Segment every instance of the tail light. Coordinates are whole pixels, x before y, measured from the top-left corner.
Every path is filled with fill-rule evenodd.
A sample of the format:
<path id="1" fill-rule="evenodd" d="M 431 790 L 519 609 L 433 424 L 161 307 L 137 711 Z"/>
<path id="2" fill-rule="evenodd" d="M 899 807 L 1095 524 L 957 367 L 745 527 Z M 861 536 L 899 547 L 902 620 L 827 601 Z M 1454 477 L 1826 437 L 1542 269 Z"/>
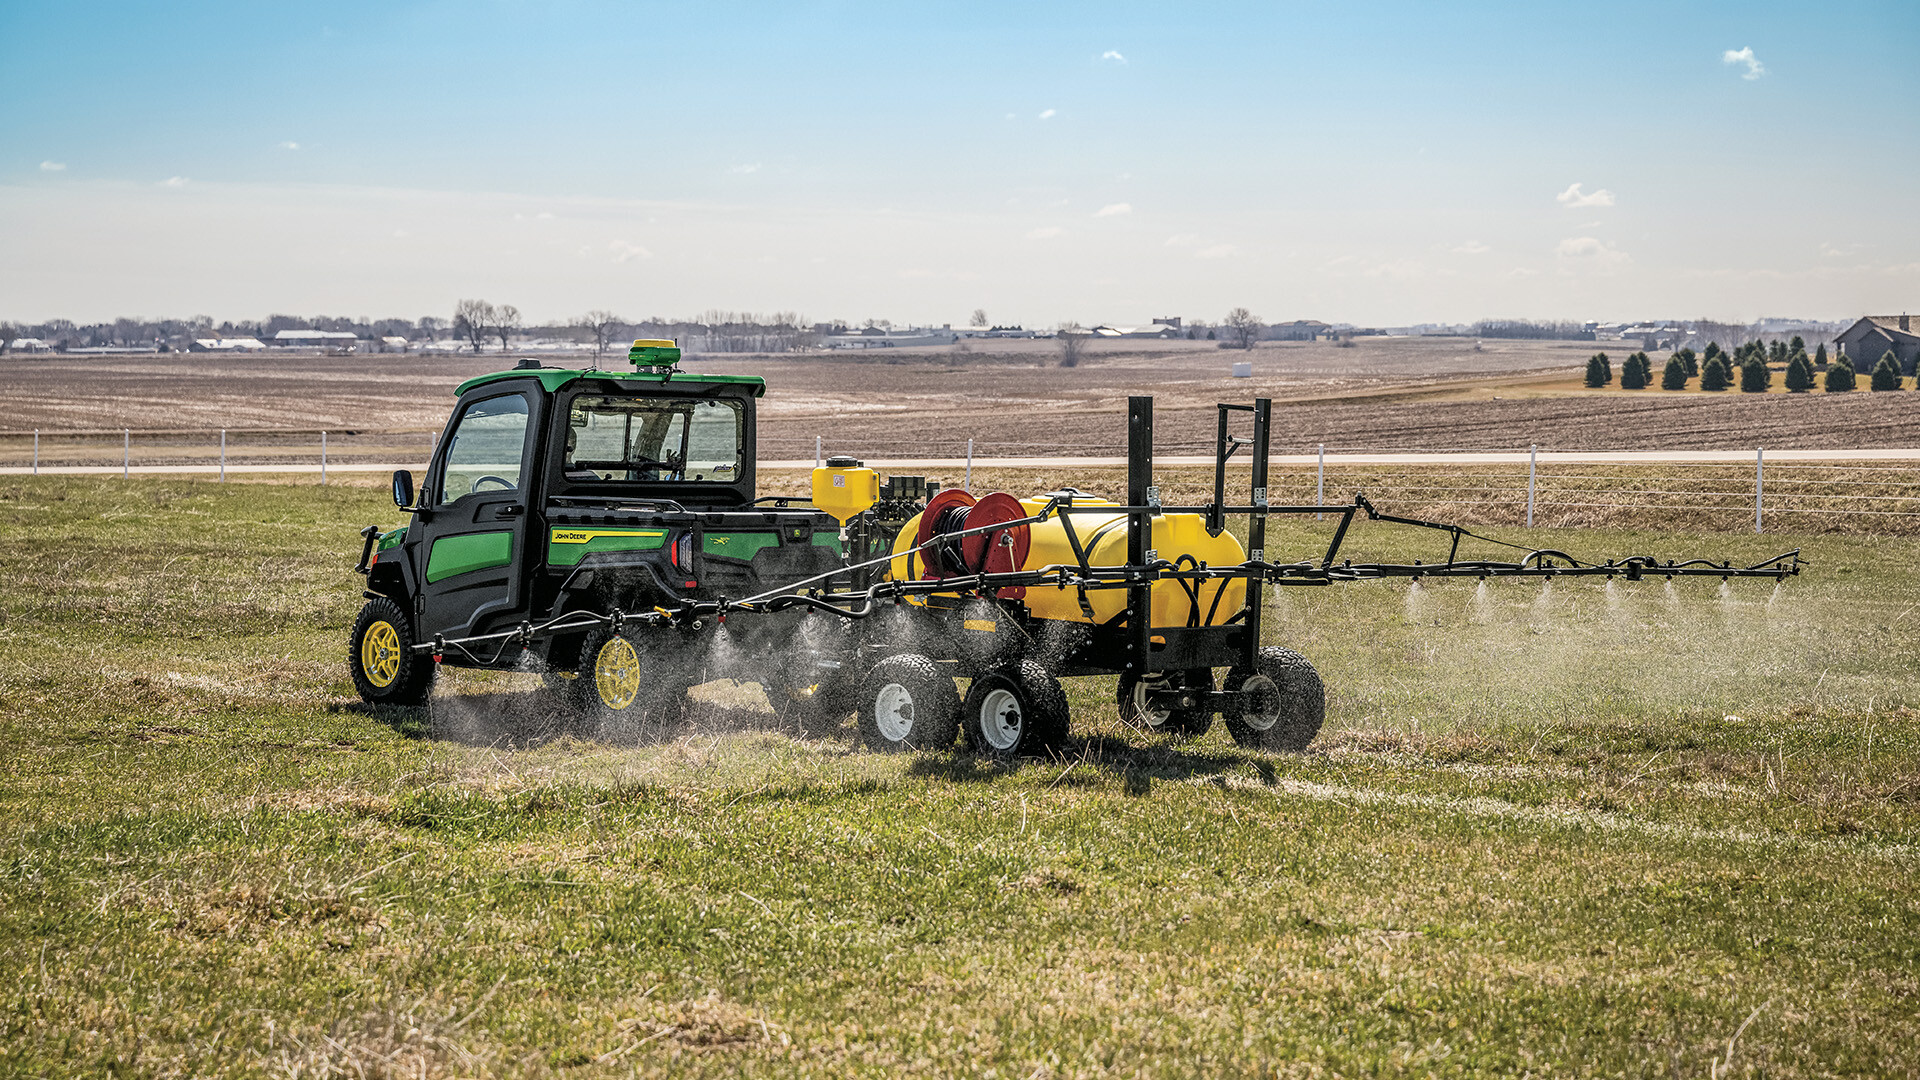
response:
<path id="1" fill-rule="evenodd" d="M 671 559 L 673 567 L 684 575 L 693 573 L 693 538 L 691 532 L 682 532 L 671 545 Z"/>

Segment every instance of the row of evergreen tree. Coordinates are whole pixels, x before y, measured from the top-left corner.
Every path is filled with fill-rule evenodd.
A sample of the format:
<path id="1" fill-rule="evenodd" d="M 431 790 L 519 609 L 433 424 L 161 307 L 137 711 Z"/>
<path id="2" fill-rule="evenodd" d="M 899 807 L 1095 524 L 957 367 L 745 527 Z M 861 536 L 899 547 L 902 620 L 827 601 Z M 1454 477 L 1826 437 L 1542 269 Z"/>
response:
<path id="1" fill-rule="evenodd" d="M 1785 388 L 1797 392 L 1810 391 L 1821 381 L 1826 392 L 1845 392 L 1857 389 L 1857 373 L 1850 359 L 1842 354 L 1830 365 L 1824 343 L 1818 345 L 1812 358 L 1806 353 L 1803 340 L 1797 336 L 1786 342 L 1765 343 L 1757 340 L 1740 345 L 1730 354 L 1711 341 L 1701 354 L 1684 347 L 1669 357 L 1658 380 L 1664 390 L 1682 390 L 1697 376 L 1701 391 L 1723 391 L 1733 387 L 1737 378 L 1740 392 L 1763 393 L 1772 385 L 1772 363 L 1785 364 Z M 1619 377 L 1620 389 L 1644 389 L 1655 382 L 1649 355 L 1638 351 L 1625 358 Z M 1878 391 L 1902 390 L 1901 364 L 1893 351 L 1886 351 L 1870 373 L 1870 390 Z M 1585 384 L 1592 389 L 1607 386 L 1615 380 L 1612 364 L 1606 353 L 1598 353 L 1587 361 Z"/>

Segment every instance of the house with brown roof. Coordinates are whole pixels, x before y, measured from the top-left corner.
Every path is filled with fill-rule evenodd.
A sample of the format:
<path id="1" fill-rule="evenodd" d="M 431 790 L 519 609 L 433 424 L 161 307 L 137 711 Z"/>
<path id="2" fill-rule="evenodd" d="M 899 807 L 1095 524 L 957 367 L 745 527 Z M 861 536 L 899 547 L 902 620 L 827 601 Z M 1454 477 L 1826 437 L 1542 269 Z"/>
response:
<path id="1" fill-rule="evenodd" d="M 1893 351 L 1905 374 L 1913 374 L 1920 355 L 1920 333 L 1916 333 L 1915 319 L 1905 313 L 1897 316 L 1864 316 L 1835 338 L 1836 351 L 1846 354 L 1856 371 L 1868 373 L 1887 351 Z"/>

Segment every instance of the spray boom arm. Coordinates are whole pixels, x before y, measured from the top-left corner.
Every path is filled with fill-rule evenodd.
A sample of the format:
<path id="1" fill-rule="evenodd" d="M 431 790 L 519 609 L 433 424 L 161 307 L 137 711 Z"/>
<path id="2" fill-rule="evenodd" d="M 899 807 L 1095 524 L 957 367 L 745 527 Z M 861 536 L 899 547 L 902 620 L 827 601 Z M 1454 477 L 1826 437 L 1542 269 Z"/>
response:
<path id="1" fill-rule="evenodd" d="M 1694 559 L 1661 561 L 1645 554 L 1589 563 L 1557 549 L 1532 549 L 1478 534 L 1462 526 L 1382 513 L 1360 494 L 1347 506 L 1206 506 L 1074 507 L 1071 496 L 1055 496 L 1031 516 L 938 535 L 908 551 L 915 553 L 965 536 L 1004 531 L 1078 513 L 1212 513 L 1255 516 L 1334 513 L 1341 519 L 1322 560 L 1276 563 L 1257 558 L 1233 565 L 1211 566 L 1183 556 L 1178 562 L 1157 558 L 1137 565 L 1103 566 L 1064 564 L 1002 572 L 918 580 L 882 580 L 862 589 L 823 592 L 819 585 L 894 561 L 906 552 L 896 552 L 741 599 L 697 600 L 638 613 L 576 611 L 542 623 L 523 623 L 511 630 L 460 638 L 438 638 L 412 647 L 438 656 L 450 647 L 471 655 L 472 646 L 493 644 L 501 651 L 539 637 L 625 623 L 682 625 L 739 612 L 777 612 L 803 606 L 849 619 L 865 619 L 882 599 L 898 602 L 910 596 L 988 594 L 1010 587 L 1049 587 L 1093 590 L 1135 588 L 1161 580 L 1199 581 L 1236 578 L 1281 586 L 1316 586 L 1384 579 L 1523 577 L 1532 578 L 1619 576 L 1633 582 L 1649 577 L 1783 578 L 1798 575 L 1805 564 L 1797 549 L 1745 566 Z M 1352 520 L 1362 512 L 1370 520 L 1446 532 L 1453 538 L 1445 562 L 1355 563 L 1338 555 Z M 1457 552 L 1465 538 L 1522 551 L 1519 561 L 1459 560 Z"/>

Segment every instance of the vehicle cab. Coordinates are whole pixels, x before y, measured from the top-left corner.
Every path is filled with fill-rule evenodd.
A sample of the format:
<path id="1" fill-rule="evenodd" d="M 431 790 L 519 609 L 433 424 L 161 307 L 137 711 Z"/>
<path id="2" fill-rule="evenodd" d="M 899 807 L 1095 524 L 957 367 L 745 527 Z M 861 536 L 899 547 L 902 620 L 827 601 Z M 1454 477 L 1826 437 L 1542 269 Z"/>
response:
<path id="1" fill-rule="evenodd" d="M 364 560 L 370 609 L 384 600 L 392 636 L 409 643 L 484 635 L 580 609 L 639 611 L 705 596 L 740 596 L 840 566 L 839 526 L 829 518 L 784 498 L 757 497 L 755 407 L 766 387 L 758 376 L 684 374 L 674 342 L 642 339 L 629 350 L 630 371 L 546 368 L 533 360 L 461 383 L 452 415 L 417 486 L 411 472 L 394 474 L 394 499 L 413 518 L 405 527 L 369 538 Z M 454 649 L 444 663 L 484 667 L 511 667 L 524 657 Z M 561 636 L 542 642 L 543 661 L 558 668 L 573 663 L 578 643 Z"/>

